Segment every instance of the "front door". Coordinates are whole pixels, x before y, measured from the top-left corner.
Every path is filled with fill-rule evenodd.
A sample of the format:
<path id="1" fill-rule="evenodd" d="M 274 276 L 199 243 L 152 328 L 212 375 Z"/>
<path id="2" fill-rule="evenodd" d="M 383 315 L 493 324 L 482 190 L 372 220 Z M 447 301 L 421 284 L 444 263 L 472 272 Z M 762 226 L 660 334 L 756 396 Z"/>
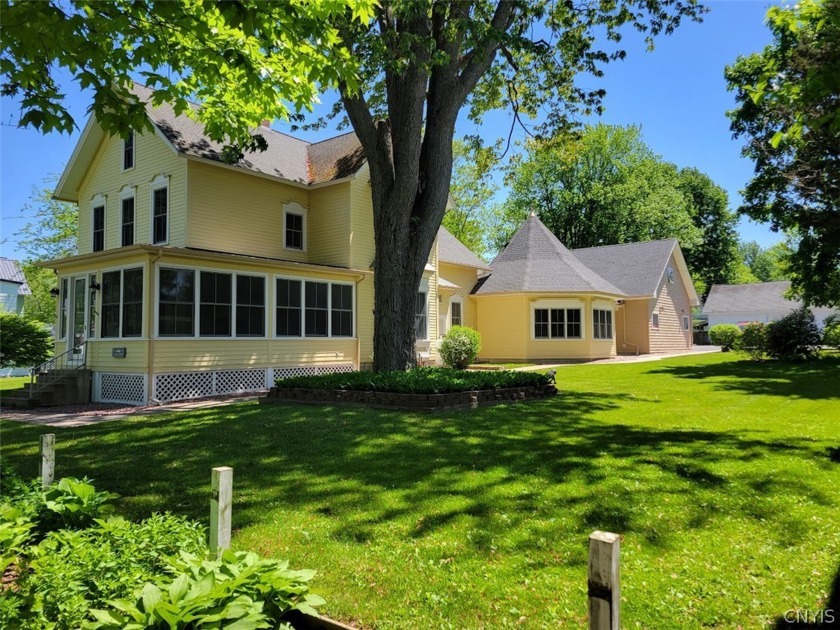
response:
<path id="1" fill-rule="evenodd" d="M 76 277 L 71 280 L 71 315 L 70 328 L 71 336 L 69 340 L 70 348 L 75 348 L 85 342 L 87 338 L 87 313 L 88 299 L 86 289 L 87 285 L 85 277 Z M 69 358 L 71 362 L 79 364 L 84 362 L 84 355 L 85 349 L 83 345 L 81 348 L 75 350 Z"/>

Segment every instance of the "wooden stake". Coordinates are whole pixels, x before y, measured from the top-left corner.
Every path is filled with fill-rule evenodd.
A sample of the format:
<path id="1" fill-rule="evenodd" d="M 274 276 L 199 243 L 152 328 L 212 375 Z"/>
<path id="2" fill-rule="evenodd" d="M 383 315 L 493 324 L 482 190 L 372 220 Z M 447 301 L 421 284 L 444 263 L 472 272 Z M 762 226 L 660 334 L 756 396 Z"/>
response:
<path id="1" fill-rule="evenodd" d="M 42 482 L 42 486 L 45 488 L 49 487 L 54 482 L 55 460 L 55 434 L 42 434 L 40 437 L 40 458 L 39 471 Z"/>
<path id="2" fill-rule="evenodd" d="M 224 550 L 230 548 L 231 532 L 232 494 L 232 479 L 233 469 L 229 467 L 218 467 L 212 469 L 211 480 L 211 487 L 212 493 L 210 505 L 210 521 L 209 544 L 211 553 L 217 556 Z"/>
<path id="3" fill-rule="evenodd" d="M 589 538 L 588 593 L 589 630 L 619 630 L 620 626 L 619 610 L 620 606 L 620 536 L 613 533 L 594 531 Z"/>

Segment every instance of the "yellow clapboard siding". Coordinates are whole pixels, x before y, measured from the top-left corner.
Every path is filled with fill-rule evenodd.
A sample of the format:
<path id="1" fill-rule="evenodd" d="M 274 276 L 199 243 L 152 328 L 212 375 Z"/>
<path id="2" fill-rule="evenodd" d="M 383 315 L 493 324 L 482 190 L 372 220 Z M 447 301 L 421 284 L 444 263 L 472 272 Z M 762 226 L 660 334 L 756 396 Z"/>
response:
<path id="1" fill-rule="evenodd" d="M 321 264 L 350 266 L 350 230 L 351 184 L 347 182 L 312 190 L 309 194 L 308 228 L 307 247 L 310 261 L 316 261 Z"/>
<path id="2" fill-rule="evenodd" d="M 650 328 L 650 352 L 669 352 L 685 350 L 691 347 L 693 342 L 691 319 L 691 307 L 689 295 L 680 274 L 676 272 L 678 268 L 676 260 L 672 254 L 667 265 L 675 270 L 675 281 L 671 284 L 665 276 L 660 283 L 654 310 L 659 313 L 659 329 Z M 689 327 L 686 331 L 682 325 L 684 316 L 689 317 Z"/>
<path id="3" fill-rule="evenodd" d="M 78 248 L 80 254 L 90 253 L 92 249 L 92 224 L 91 220 L 92 200 L 98 195 L 105 196 L 105 249 L 121 247 L 121 192 L 125 186 L 135 187 L 135 243 L 151 243 L 151 183 L 159 174 L 169 175 L 169 245 L 182 247 L 186 242 L 187 171 L 186 159 L 178 156 L 166 142 L 154 132 L 135 133 L 135 165 L 133 169 L 123 171 L 123 140 L 117 136 L 105 137 L 79 191 L 79 229 Z"/>
<path id="4" fill-rule="evenodd" d="M 147 371 L 148 365 L 148 342 L 144 340 L 118 339 L 108 339 L 106 340 L 89 340 L 87 344 L 87 367 L 92 370 L 106 372 L 123 372 L 134 373 Z M 126 349 L 125 358 L 114 358 L 111 351 L 119 346 Z"/>
<path id="5" fill-rule="evenodd" d="M 446 322 L 446 330 L 450 326 L 450 310 L 451 300 L 453 296 L 461 297 L 463 326 L 475 328 L 475 305 L 470 293 L 477 280 L 477 272 L 474 268 L 440 262 L 439 267 L 439 277 L 457 285 L 458 289 L 441 288 L 440 292 L 442 297 L 440 318 Z"/>
<path id="6" fill-rule="evenodd" d="M 373 265 L 375 249 L 372 203 L 369 176 L 368 178 L 366 167 L 357 177 L 350 182 L 351 190 L 351 213 L 350 236 L 351 253 L 350 266 L 359 269 L 369 269 Z"/>

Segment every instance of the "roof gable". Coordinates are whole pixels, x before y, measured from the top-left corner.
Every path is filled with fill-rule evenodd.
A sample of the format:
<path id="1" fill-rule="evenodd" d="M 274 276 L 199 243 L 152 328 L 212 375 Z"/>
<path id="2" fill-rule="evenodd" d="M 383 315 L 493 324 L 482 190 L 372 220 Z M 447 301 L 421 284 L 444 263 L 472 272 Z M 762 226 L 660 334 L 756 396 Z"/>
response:
<path id="1" fill-rule="evenodd" d="M 795 300 L 789 300 L 784 296 L 792 284 L 788 281 L 769 282 L 734 285 L 713 285 L 710 291 L 703 308 L 703 313 L 736 313 L 757 312 L 786 313 L 799 307 L 801 303 Z"/>
<path id="2" fill-rule="evenodd" d="M 505 248 L 491 264 L 492 274 L 477 285 L 473 292 L 480 295 L 484 294 L 518 292 L 576 292 L 624 295 L 623 291 L 609 282 L 585 265 L 559 241 L 556 237 L 533 213 L 522 225 Z"/>
<path id="3" fill-rule="evenodd" d="M 484 270 L 490 270 L 491 268 L 473 252 L 468 248 L 445 228 L 441 226 L 438 231 L 438 260 L 445 263 L 469 267 Z"/>
<path id="4" fill-rule="evenodd" d="M 4 257 L 0 257 L 0 281 L 12 283 L 18 285 L 17 295 L 29 295 L 31 292 L 24 275 L 19 265 L 18 261 Z"/>

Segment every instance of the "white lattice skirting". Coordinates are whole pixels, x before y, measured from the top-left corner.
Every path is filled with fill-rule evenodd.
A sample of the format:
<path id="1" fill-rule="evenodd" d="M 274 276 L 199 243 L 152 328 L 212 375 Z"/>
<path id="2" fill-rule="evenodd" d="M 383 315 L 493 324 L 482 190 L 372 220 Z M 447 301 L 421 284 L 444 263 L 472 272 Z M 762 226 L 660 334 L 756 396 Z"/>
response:
<path id="1" fill-rule="evenodd" d="M 94 377 L 94 401 L 135 405 L 142 405 L 146 403 L 147 381 L 147 375 L 143 374 L 109 373 L 95 372 Z"/>
<path id="2" fill-rule="evenodd" d="M 164 402 L 260 390 L 272 386 L 277 378 L 288 378 L 292 376 L 313 375 L 338 372 L 350 372 L 354 369 L 352 364 L 338 364 L 340 365 L 300 366 L 273 368 L 167 373 L 154 375 L 154 399 L 159 402 Z"/>

